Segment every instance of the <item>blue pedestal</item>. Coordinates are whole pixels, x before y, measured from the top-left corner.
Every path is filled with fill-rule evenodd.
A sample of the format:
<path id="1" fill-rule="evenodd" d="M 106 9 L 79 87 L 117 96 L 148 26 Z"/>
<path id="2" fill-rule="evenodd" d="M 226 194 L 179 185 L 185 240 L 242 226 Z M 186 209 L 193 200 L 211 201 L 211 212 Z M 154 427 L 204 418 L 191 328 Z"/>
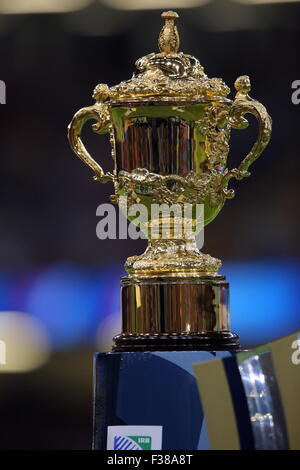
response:
<path id="1" fill-rule="evenodd" d="M 135 448 L 173 450 L 185 450 L 210 449 L 206 426 L 193 369 L 193 364 L 232 356 L 231 352 L 225 351 L 210 352 L 204 351 L 176 351 L 172 352 L 149 352 L 99 353 L 95 354 L 94 371 L 94 449 L 120 449 L 127 450 Z M 112 426 L 133 426 L 136 428 L 112 428 Z M 107 448 L 108 435 L 109 433 L 109 444 Z"/>

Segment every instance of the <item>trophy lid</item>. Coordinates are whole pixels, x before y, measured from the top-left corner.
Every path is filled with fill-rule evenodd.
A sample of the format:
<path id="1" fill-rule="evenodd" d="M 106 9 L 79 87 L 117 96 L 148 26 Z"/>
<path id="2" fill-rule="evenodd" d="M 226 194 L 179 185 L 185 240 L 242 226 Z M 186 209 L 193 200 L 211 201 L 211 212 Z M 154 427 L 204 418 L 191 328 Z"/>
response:
<path id="1" fill-rule="evenodd" d="M 161 15 L 165 22 L 158 39 L 159 53 L 151 53 L 137 60 L 135 64 L 136 70 L 130 80 L 121 82 L 121 83 L 110 88 L 109 96 L 111 101 L 116 102 L 139 102 L 152 101 L 156 102 L 173 101 L 186 101 L 190 102 L 208 100 L 225 100 L 230 90 L 221 78 L 208 78 L 203 68 L 198 60 L 194 57 L 182 52 L 178 52 L 180 43 L 177 29 L 174 23 L 175 19 L 179 17 L 178 13 L 171 11 L 166 11 Z"/>

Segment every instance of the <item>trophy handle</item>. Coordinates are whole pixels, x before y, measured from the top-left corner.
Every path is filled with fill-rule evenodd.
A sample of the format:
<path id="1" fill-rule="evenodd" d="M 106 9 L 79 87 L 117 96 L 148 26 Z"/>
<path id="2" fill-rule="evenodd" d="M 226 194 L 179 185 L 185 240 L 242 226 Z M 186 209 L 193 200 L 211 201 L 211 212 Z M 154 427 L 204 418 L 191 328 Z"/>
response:
<path id="1" fill-rule="evenodd" d="M 236 96 L 231 108 L 229 121 L 232 127 L 236 129 L 245 129 L 249 124 L 244 115 L 248 113 L 252 114 L 257 118 L 259 129 L 258 138 L 251 150 L 243 160 L 238 167 L 228 171 L 224 175 L 222 184 L 224 193 L 229 199 L 234 196 L 234 191 L 231 189 L 227 190 L 227 184 L 231 178 L 235 178 L 239 180 L 251 175 L 248 171 L 250 166 L 261 154 L 269 142 L 271 135 L 272 125 L 272 121 L 265 107 L 257 101 L 250 98 L 248 94 L 251 88 L 250 80 L 248 76 L 241 76 L 236 80 L 235 85 L 237 92 Z"/>
<path id="2" fill-rule="evenodd" d="M 95 88 L 93 96 L 97 101 L 95 105 L 80 109 L 74 116 L 68 127 L 68 138 L 71 146 L 76 155 L 88 166 L 95 172 L 94 179 L 103 183 L 113 180 L 113 175 L 109 173 L 105 173 L 103 169 L 91 156 L 84 145 L 81 139 L 81 134 L 83 127 L 87 121 L 92 120 L 98 121 L 92 125 L 94 132 L 101 134 L 109 133 L 110 122 L 108 110 L 107 106 L 103 102 L 108 96 L 108 89 L 107 85 L 100 84 Z"/>

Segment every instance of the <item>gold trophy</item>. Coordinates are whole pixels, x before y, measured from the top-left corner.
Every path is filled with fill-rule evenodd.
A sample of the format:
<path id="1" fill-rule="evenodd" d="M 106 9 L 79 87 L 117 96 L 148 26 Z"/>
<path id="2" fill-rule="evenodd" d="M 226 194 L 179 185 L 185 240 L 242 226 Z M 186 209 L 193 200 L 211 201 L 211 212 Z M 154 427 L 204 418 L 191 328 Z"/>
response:
<path id="1" fill-rule="evenodd" d="M 127 206 L 126 213 L 130 221 L 129 208 L 136 204 L 143 204 L 148 210 L 149 216 L 139 225 L 148 238 L 148 247 L 142 255 L 129 257 L 124 265 L 128 275 L 121 280 L 122 332 L 114 338 L 113 351 L 151 350 L 214 350 L 239 348 L 238 336 L 230 331 L 229 318 L 229 286 L 223 275 L 218 274 L 221 261 L 200 252 L 196 243 L 199 215 L 196 209 L 201 204 L 203 222 L 205 226 L 216 217 L 227 199 L 234 197 L 234 191 L 227 186 L 231 178 L 241 179 L 249 176 L 248 168 L 260 155 L 268 143 L 271 135 L 271 120 L 264 106 L 248 96 L 251 88 L 249 76 L 240 76 L 235 83 L 236 95 L 233 101 L 227 98 L 230 91 L 221 78 L 208 78 L 198 60 L 192 56 L 179 52 L 179 37 L 174 21 L 179 16 L 174 11 L 167 11 L 161 15 L 165 22 L 158 39 L 159 53 L 151 53 L 137 60 L 132 79 L 111 87 L 100 83 L 94 90 L 95 105 L 78 110 L 69 126 L 68 136 L 73 150 L 95 173 L 94 179 L 103 183 L 112 181 L 116 193 L 110 199 L 124 209 L 121 203 L 126 195 Z M 244 116 L 249 112 L 257 118 L 259 126 L 258 140 L 237 168 L 227 169 L 227 161 L 231 128 L 244 129 L 249 125 Z M 80 137 L 83 126 L 90 119 L 97 121 L 92 129 L 99 134 L 109 133 L 114 163 L 113 173 L 106 173 L 87 151 Z M 181 218 L 174 212 L 168 217 L 153 217 L 150 210 L 153 204 L 163 204 L 183 209 L 188 205 L 192 210 Z"/>

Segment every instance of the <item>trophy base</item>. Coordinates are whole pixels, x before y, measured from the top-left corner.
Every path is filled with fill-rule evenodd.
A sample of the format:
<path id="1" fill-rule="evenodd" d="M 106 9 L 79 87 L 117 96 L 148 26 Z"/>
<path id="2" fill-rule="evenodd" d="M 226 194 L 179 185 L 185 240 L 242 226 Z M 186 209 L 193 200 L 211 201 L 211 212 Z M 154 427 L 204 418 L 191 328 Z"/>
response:
<path id="1" fill-rule="evenodd" d="M 240 350 L 239 337 L 234 333 L 228 331 L 226 332 L 208 332 L 196 334 L 177 334 L 173 334 L 153 335 L 149 334 L 141 335 L 129 335 L 123 334 L 117 335 L 114 339 L 115 344 L 113 347 L 113 352 L 147 351 L 183 351 L 187 350 L 192 351 L 214 351 L 227 350 L 236 351 Z"/>
<path id="2" fill-rule="evenodd" d="M 123 326 L 122 333 L 114 337 L 113 351 L 148 351 L 217 350 L 236 350 L 240 348 L 238 336 L 230 331 L 229 318 L 229 286 L 223 275 L 210 276 L 178 277 L 174 276 L 154 277 L 131 276 L 122 278 L 121 285 L 122 321 Z"/>

